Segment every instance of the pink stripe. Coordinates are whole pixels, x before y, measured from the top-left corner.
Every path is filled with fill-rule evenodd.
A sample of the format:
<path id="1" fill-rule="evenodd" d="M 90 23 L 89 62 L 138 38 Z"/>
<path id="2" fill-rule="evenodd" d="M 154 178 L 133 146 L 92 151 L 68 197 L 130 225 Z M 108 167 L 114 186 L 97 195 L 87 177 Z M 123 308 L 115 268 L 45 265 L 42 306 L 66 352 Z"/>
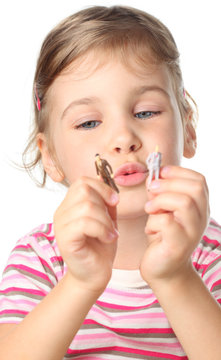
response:
<path id="1" fill-rule="evenodd" d="M 10 261 L 14 260 L 15 259 L 19 259 L 17 260 L 21 261 L 21 259 L 25 260 L 29 263 L 32 262 L 39 263 L 39 258 L 36 256 L 29 256 L 19 253 L 12 253 L 12 255 L 10 257 Z"/>
<path id="2" fill-rule="evenodd" d="M 96 303 L 97 304 L 103 307 L 105 307 L 110 309 L 127 310 L 131 310 L 144 309 L 148 306 L 146 304 L 141 306 L 128 306 L 113 304 L 108 303 L 97 300 Z M 152 304 L 157 303 L 159 302 L 157 300 L 152 303 Z"/>
<path id="3" fill-rule="evenodd" d="M 13 298 L 13 306 L 14 304 L 19 306 L 20 304 L 20 306 L 23 305 L 28 306 L 32 308 L 34 308 L 38 303 L 38 302 L 36 303 L 33 301 L 23 299 L 15 300 Z"/>
<path id="4" fill-rule="evenodd" d="M 18 280 L 24 282 L 25 282 L 25 279 L 19 274 L 13 274 L 11 275 L 4 275 L 4 277 L 2 281 L 2 284 L 4 284 L 11 281 L 12 280 Z M 28 283 L 30 282 L 28 281 L 27 281 Z"/>
<path id="5" fill-rule="evenodd" d="M 217 247 L 220 246 L 220 242 L 215 239 L 211 239 L 206 236 L 203 236 L 203 240 L 209 244 L 213 244 Z M 219 234 L 220 236 L 220 233 Z"/>
<path id="6" fill-rule="evenodd" d="M 55 273 L 58 280 L 59 280 L 64 276 L 64 272 L 62 271 L 56 271 Z"/>
<path id="7" fill-rule="evenodd" d="M 218 235 L 220 238 L 221 233 L 221 229 L 219 224 L 215 221 L 211 221 L 209 226 L 208 227 L 208 231 L 212 233 L 214 233 Z M 218 228 L 216 227 L 217 228 L 213 227 L 214 226 L 218 226 Z M 212 224 L 213 226 L 211 226 Z"/>
<path id="8" fill-rule="evenodd" d="M 39 226 L 35 229 L 33 231 L 31 235 L 33 236 L 38 235 L 36 236 L 41 236 L 45 237 L 45 235 L 49 235 L 50 233 L 50 236 L 53 231 L 53 224 L 51 223 L 47 223 L 49 224 L 43 224 Z"/>
<path id="9" fill-rule="evenodd" d="M 205 270 L 208 266 L 207 264 L 200 264 L 194 261 L 192 262 L 196 270 L 200 270 L 199 269 Z"/>
<path id="10" fill-rule="evenodd" d="M 21 288 L 15 287 L 12 287 L 8 288 L 4 290 L 0 290 L 0 294 L 7 294 L 9 292 L 19 292 L 28 293 L 34 295 L 44 296 L 48 293 L 45 292 L 33 289 Z"/>
<path id="11" fill-rule="evenodd" d="M 164 313 L 147 313 L 135 314 L 127 315 L 111 316 L 103 313 L 103 311 L 93 306 L 91 309 L 89 314 L 94 313 L 101 315 L 100 319 L 101 318 L 108 318 L 112 323 L 112 321 L 131 320 L 133 319 L 138 320 L 148 320 L 152 319 L 157 320 L 161 319 L 161 321 L 164 320 L 165 322 L 169 322 L 168 321 Z"/>
<path id="12" fill-rule="evenodd" d="M 182 349 L 180 344 L 178 342 L 174 343 L 155 342 L 151 342 L 147 340 L 143 341 L 139 341 L 126 338 L 121 338 L 123 339 L 120 339 L 123 343 L 127 343 L 131 345 L 138 346 L 138 345 L 143 346 L 151 346 L 156 347 L 171 348 Z M 113 341 L 115 341 L 115 339 L 119 339 L 116 335 L 112 333 L 107 333 L 103 334 L 99 334 L 81 335 L 76 335 L 74 339 L 74 343 L 76 339 L 76 341 L 89 341 L 89 342 L 93 340 L 93 343 L 100 342 L 101 339 L 107 339 Z"/>
<path id="13" fill-rule="evenodd" d="M 197 248 L 193 254 L 194 259 L 196 257 L 197 257 L 201 259 L 203 258 L 204 259 L 209 258 L 213 258 L 213 259 L 217 257 L 217 253 L 205 250 L 200 249 L 202 248 Z"/>
<path id="14" fill-rule="evenodd" d="M 144 328 L 140 329 L 128 328 L 113 328 L 103 325 L 105 328 L 116 332 L 125 333 L 134 333 L 136 330 L 136 333 L 143 334 L 153 333 L 158 334 L 174 334 L 172 328 Z M 85 325 L 100 325 L 99 323 L 91 319 L 85 319 L 83 323 Z"/>
<path id="15" fill-rule="evenodd" d="M 49 252 L 52 248 L 54 251 L 54 247 L 53 249 L 52 244 L 48 243 L 47 243 L 43 245 L 41 245 L 42 250 L 47 251 L 49 250 Z"/>
<path id="16" fill-rule="evenodd" d="M 63 258 L 60 256 L 53 256 L 55 257 L 51 257 L 50 259 L 52 263 L 57 262 L 63 262 Z"/>
<path id="17" fill-rule="evenodd" d="M 54 240 L 54 236 L 46 236 L 47 234 L 46 232 L 42 233 L 43 232 L 37 232 L 33 234 L 30 235 L 34 238 L 35 238 L 35 241 L 38 237 L 42 237 L 47 239 L 48 241 L 53 242 Z"/>
<path id="18" fill-rule="evenodd" d="M 18 244 L 18 245 L 14 247 L 13 251 L 21 249 L 24 249 L 26 251 L 28 249 L 32 248 L 30 244 Z"/>
<path id="19" fill-rule="evenodd" d="M 220 279 L 215 282 L 213 284 L 211 288 L 211 292 L 212 291 L 214 287 L 221 285 L 221 279 Z"/>
<path id="20" fill-rule="evenodd" d="M 214 272 L 206 279 L 205 283 L 208 284 L 208 283 L 213 281 L 214 277 L 216 279 L 218 277 L 220 277 L 221 271 L 221 269 L 219 268 Z M 204 272 L 203 273 L 203 277 L 205 274 L 206 268 Z M 221 259 L 221 257 L 220 257 L 216 259 Z M 208 267 L 210 265 L 209 263 Z"/>
<path id="21" fill-rule="evenodd" d="M 14 319 L 16 320 L 11 320 L 4 318 L 1 319 L 0 317 L 0 323 L 3 324 L 19 324 L 22 320 L 22 318 L 19 319 L 19 318 Z"/>
<path id="22" fill-rule="evenodd" d="M 211 226 L 212 225 L 217 225 L 218 227 L 218 224 L 215 220 L 215 219 L 211 217 L 210 219 L 209 226 L 210 228 Z"/>
<path id="23" fill-rule="evenodd" d="M 142 350 L 129 348 L 116 346 L 111 346 L 113 347 L 106 347 L 93 349 L 73 350 L 69 349 L 67 353 L 70 354 L 79 354 L 87 352 L 104 352 L 113 351 L 125 353 L 130 353 L 142 355 L 147 356 L 153 356 L 161 358 L 166 358 L 172 360 L 187 360 L 189 359 L 185 356 L 178 356 L 170 354 L 161 353 L 157 352 L 149 351 Z"/>
<path id="24" fill-rule="evenodd" d="M 23 306 L 28 306 L 32 308 L 34 308 L 38 302 L 37 298 L 35 301 L 35 299 L 31 300 L 27 299 L 17 299 L 14 297 L 13 296 L 13 301 L 11 301 L 11 300 L 7 298 L 3 298 L 2 300 L 0 298 L 0 305 L 2 301 L 4 304 L 4 302 L 11 304 L 11 302 L 16 309 L 17 305 L 18 307 L 22 305 Z"/>
<path id="25" fill-rule="evenodd" d="M 7 266 L 6 269 L 15 268 L 19 270 L 27 271 L 29 273 L 37 276 L 45 280 L 54 286 L 54 285 L 51 281 L 47 275 L 41 272 L 24 265 L 20 264 L 11 264 Z"/>
<path id="26" fill-rule="evenodd" d="M 26 311 L 20 310 L 16 309 L 16 310 L 14 309 L 12 310 L 6 310 L 0 311 L 0 315 L 7 314 L 19 314 L 26 315 L 29 313 Z"/>
<path id="27" fill-rule="evenodd" d="M 218 229 L 213 228 L 209 228 L 210 235 L 211 234 L 217 236 L 219 238 L 221 234 L 220 230 Z"/>

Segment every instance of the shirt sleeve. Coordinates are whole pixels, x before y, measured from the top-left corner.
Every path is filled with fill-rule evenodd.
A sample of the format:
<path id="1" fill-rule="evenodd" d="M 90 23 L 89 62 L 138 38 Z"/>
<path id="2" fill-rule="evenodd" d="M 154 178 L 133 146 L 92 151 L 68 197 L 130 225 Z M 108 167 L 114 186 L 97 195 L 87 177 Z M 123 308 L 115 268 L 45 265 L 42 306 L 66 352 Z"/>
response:
<path id="1" fill-rule="evenodd" d="M 4 271 L 0 285 L 0 323 L 19 323 L 51 290 L 58 282 L 63 275 L 64 269 L 63 262 L 56 244 L 53 233 L 53 227 L 50 223 L 46 225 L 42 225 L 26 236 L 19 240 L 11 253 Z"/>
<path id="2" fill-rule="evenodd" d="M 221 304 L 221 226 L 217 223 L 212 218 L 202 240 L 199 245 L 196 249 L 193 254 L 193 263 L 197 271 L 202 278 L 207 287 L 219 304 Z"/>

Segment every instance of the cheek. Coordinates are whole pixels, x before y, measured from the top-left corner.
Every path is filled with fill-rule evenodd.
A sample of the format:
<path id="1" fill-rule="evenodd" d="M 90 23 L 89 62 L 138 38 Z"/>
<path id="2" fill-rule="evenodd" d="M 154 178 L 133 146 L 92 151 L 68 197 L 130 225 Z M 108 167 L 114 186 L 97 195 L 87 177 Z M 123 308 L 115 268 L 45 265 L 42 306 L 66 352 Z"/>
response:
<path id="1" fill-rule="evenodd" d="M 74 145 L 72 141 L 66 141 L 61 143 L 57 143 L 57 148 L 56 146 L 57 154 L 57 158 L 63 173 L 65 177 L 69 184 L 73 183 L 78 177 L 85 176 L 96 177 L 95 162 L 95 153 L 91 152 L 89 147 L 83 145 L 79 146 L 80 145 L 75 143 Z"/>
<path id="2" fill-rule="evenodd" d="M 180 165 L 183 154 L 184 145 L 183 132 L 182 124 L 175 124 L 171 130 L 169 140 L 166 147 L 165 152 L 168 153 L 168 160 L 169 158 L 171 164 L 176 165 Z"/>
<path id="3" fill-rule="evenodd" d="M 183 128 L 182 124 L 181 119 L 170 118 L 165 124 L 159 127 L 158 132 L 159 150 L 162 154 L 162 161 L 163 165 L 180 165 L 183 154 L 184 143 L 183 134 Z"/>

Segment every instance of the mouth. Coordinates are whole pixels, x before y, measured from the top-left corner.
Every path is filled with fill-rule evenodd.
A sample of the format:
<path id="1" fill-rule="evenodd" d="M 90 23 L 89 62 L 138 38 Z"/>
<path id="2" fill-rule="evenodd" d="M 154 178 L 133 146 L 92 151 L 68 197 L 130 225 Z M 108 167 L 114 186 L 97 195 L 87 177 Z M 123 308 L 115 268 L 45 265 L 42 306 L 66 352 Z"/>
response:
<path id="1" fill-rule="evenodd" d="M 117 185 L 124 186 L 133 186 L 138 185 L 144 182 L 147 176 L 148 172 L 147 168 L 142 164 L 140 163 L 125 163 L 117 169 L 114 175 L 114 179 Z"/>

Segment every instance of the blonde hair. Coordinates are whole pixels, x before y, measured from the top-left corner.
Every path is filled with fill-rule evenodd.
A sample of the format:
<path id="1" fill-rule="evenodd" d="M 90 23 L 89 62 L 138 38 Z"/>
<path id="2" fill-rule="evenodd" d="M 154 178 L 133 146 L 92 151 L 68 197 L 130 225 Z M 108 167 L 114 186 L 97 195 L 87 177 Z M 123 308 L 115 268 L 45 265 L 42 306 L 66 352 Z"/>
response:
<path id="1" fill-rule="evenodd" d="M 195 103 L 187 91 L 184 90 L 182 75 L 179 63 L 179 53 L 176 44 L 172 35 L 166 26 L 156 18 L 149 14 L 140 10 L 129 7 L 119 6 L 108 7 L 100 6 L 94 6 L 78 12 L 66 18 L 51 31 L 45 39 L 42 45 L 37 63 L 34 81 L 33 91 L 34 111 L 34 127 L 28 143 L 23 154 L 23 163 L 25 168 L 33 178 L 33 172 L 37 165 L 41 166 L 42 174 L 41 180 L 36 182 L 41 186 L 45 185 L 47 175 L 43 167 L 41 160 L 41 154 L 37 146 L 36 138 L 38 133 L 45 133 L 49 140 L 50 137 L 47 104 L 47 97 L 49 89 L 56 77 L 74 61 L 78 59 L 92 50 L 101 50 L 105 52 L 120 54 L 122 60 L 128 65 L 131 54 L 136 63 L 144 67 L 151 58 L 154 63 L 165 63 L 170 71 L 174 86 L 174 89 L 182 119 L 190 115 L 189 118 L 192 123 L 196 122 L 197 114 L 194 107 Z M 40 111 L 36 105 L 36 93 L 39 99 L 41 108 Z M 29 162 L 27 154 L 33 153 L 33 159 Z"/>

